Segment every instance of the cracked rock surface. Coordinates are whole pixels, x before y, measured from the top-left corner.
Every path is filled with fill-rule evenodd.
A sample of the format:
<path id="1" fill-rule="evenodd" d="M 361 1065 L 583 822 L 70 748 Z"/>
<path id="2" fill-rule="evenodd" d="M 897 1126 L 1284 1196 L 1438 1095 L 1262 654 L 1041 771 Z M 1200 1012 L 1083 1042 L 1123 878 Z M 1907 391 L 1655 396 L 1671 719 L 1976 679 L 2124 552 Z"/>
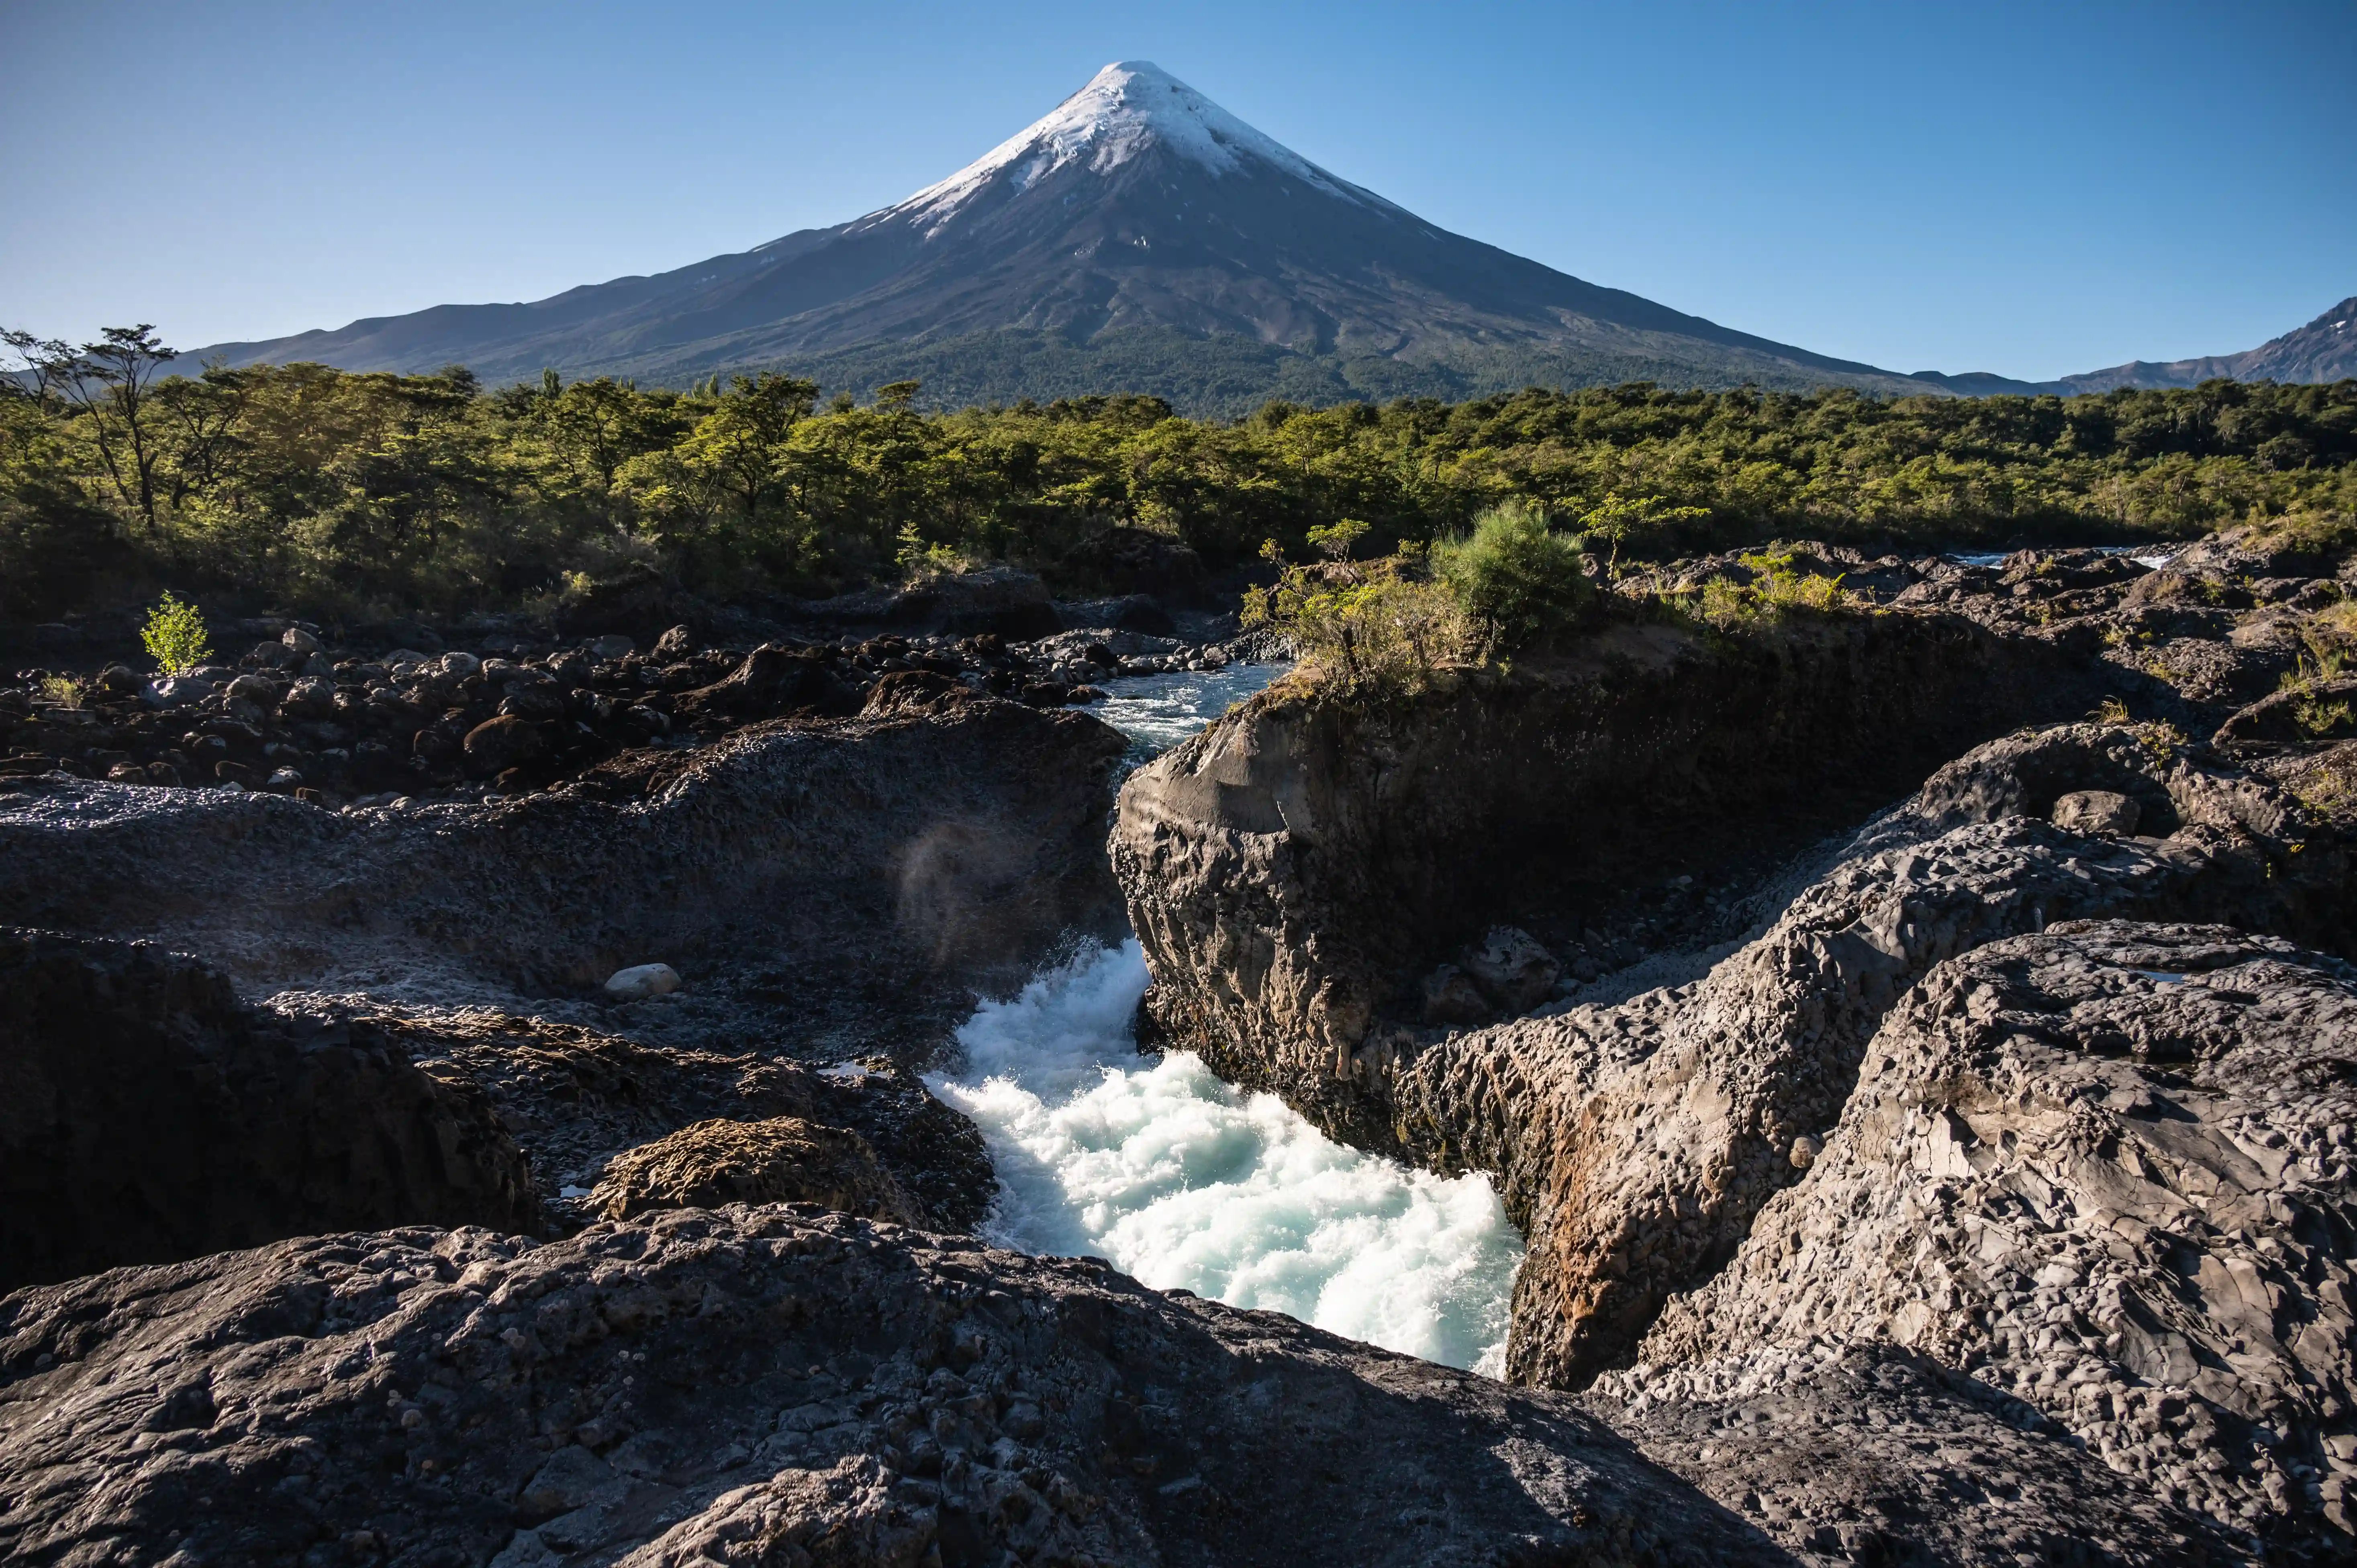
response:
<path id="1" fill-rule="evenodd" d="M 2351 1409 L 2352 1263 L 2357 1240 L 2357 969 L 2288 944 L 2218 927 L 2092 921 L 1988 944 L 1936 967 L 1884 1021 L 1869 1046 L 1859 1088 L 1807 1176 L 1766 1206 L 1731 1263 L 1703 1287 L 1673 1302 L 1638 1353 L 1652 1372 L 1631 1384 L 1666 1391 L 1683 1363 L 1813 1341 L 1889 1339 L 2016 1395 L 2112 1466 L 2212 1517 L 2295 1550 L 2347 1534 L 2357 1467 L 2357 1412 Z"/>
<path id="2" fill-rule="evenodd" d="M 888 1225 L 778 1207 L 674 1211 L 535 1248 L 475 1230 L 341 1235 L 104 1275 L 0 1299 L 0 1555 L 19 1563 L 384 1563 L 905 1565 L 1028 1562 L 1201 1564 L 1777 1563 L 1792 1559 L 1756 1527 L 1653 1465 L 1566 1396 L 1519 1391 L 1336 1338 L 1286 1318 L 1148 1291 L 1092 1261 L 1030 1259 Z"/>

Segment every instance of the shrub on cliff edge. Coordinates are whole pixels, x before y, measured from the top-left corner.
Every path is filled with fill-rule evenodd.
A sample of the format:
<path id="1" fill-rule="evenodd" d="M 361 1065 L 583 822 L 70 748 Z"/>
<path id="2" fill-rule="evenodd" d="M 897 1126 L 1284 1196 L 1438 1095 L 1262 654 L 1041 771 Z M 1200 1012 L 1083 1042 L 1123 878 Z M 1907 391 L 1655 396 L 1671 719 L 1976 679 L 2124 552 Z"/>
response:
<path id="1" fill-rule="evenodd" d="M 1580 542 L 1550 530 L 1544 509 L 1532 502 L 1515 500 L 1491 507 L 1478 516 L 1470 534 L 1440 542 L 1432 550 L 1433 574 L 1473 619 L 1487 629 L 1492 645 L 1504 652 L 1537 646 L 1574 628 L 1593 593 Z"/>
<path id="2" fill-rule="evenodd" d="M 1376 562 L 1315 565 L 1287 563 L 1273 540 L 1262 553 L 1279 567 L 1278 582 L 1245 591 L 1242 618 L 1245 627 L 1276 630 L 1287 636 L 1301 671 L 1313 678 L 1340 678 L 1356 684 L 1392 689 L 1415 689 L 1438 668 L 1476 660 L 1486 646 L 1476 625 L 1449 587 L 1424 577 L 1421 553 L 1412 550 Z"/>

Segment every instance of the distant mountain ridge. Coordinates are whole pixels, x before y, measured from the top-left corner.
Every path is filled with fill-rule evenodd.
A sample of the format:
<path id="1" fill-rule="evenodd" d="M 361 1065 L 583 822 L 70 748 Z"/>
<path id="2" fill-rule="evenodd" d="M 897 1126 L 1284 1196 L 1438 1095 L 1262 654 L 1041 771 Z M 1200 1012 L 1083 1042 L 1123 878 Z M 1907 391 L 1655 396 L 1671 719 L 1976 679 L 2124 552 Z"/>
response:
<path id="1" fill-rule="evenodd" d="M 2021 381 L 1980 371 L 1953 376 L 1932 371 L 1918 372 L 1918 377 L 1967 395 L 2104 392 L 2123 388 L 2147 390 L 2190 387 L 2213 379 L 2316 384 L 2357 377 L 2357 295 L 2344 299 L 2304 326 L 2242 353 L 2154 363 L 2141 360 L 2043 382 Z"/>
<path id="2" fill-rule="evenodd" d="M 1910 378 L 1739 332 L 1448 232 L 1302 158 L 1149 63 L 1111 65 L 1047 116 L 947 178 L 866 216 L 661 274 L 584 286 L 533 303 L 442 306 L 265 342 L 220 344 L 198 353 L 235 364 L 312 360 L 349 369 L 425 371 L 462 361 L 492 383 L 536 377 L 544 368 L 668 385 L 753 367 L 789 369 L 838 387 L 920 376 L 932 403 L 1121 391 L 1157 392 L 1192 413 L 1241 412 L 1269 397 L 1460 396 L 1533 384 L 1582 385 L 1644 378 L 1677 385 L 1801 388 L 1840 383 L 1887 392 L 1925 390 Z"/>
<path id="3" fill-rule="evenodd" d="M 544 369 L 670 386 L 751 369 L 783 369 L 852 392 L 917 378 L 934 406 L 1135 391 L 1157 395 L 1189 414 L 1240 414 L 1274 397 L 1315 404 L 1650 381 L 1673 387 L 1803 390 L 1841 384 L 1886 394 L 2061 392 L 2191 385 L 2215 375 L 2309 381 L 2357 374 L 2357 298 L 2248 353 L 2160 365 L 2139 362 L 2043 383 L 1987 374 L 1898 373 L 1746 334 L 1445 231 L 1303 158 L 1147 62 L 1108 65 L 1050 113 L 944 179 L 866 216 L 664 273 L 580 286 L 533 303 L 444 306 L 267 341 L 216 344 L 189 357 L 237 364 L 314 360 L 350 370 L 427 372 L 462 362 L 490 384 L 535 379 Z"/>

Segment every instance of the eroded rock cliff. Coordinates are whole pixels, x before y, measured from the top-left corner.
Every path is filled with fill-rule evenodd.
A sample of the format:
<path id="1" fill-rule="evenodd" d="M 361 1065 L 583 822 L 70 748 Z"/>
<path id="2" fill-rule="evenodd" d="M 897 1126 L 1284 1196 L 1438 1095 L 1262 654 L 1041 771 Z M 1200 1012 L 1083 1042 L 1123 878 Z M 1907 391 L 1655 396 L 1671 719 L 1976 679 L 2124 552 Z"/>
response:
<path id="1" fill-rule="evenodd" d="M 677 776 L 652 800 L 623 803 L 544 793 L 494 806 L 452 804 L 338 815 L 278 797 L 38 779 L 15 781 L 0 798 L 0 906 L 16 922 L 95 934 L 153 938 L 224 966 L 248 989 L 291 987 L 417 1003 L 476 1004 L 597 1020 L 596 984 L 622 965 L 662 960 L 687 979 L 683 991 L 635 1015 L 632 1031 L 691 1043 L 749 1036 L 837 1056 L 906 1047 L 912 1015 L 957 1016 L 979 985 L 1011 985 L 1061 931 L 1114 929 L 1120 914 L 1099 846 L 1124 739 L 1094 718 L 980 697 L 931 675 L 883 681 L 862 718 L 756 725 L 682 757 Z"/>
<path id="2" fill-rule="evenodd" d="M 1760 688 L 1730 716 L 1703 647 L 1652 668 L 1623 655 L 1466 682 L 1371 713 L 1343 688 L 1273 693 L 1131 780 L 1112 849 L 1153 973 L 1148 1024 L 1235 1081 L 1275 1091 L 1343 1137 L 1442 1171 L 1489 1171 L 1531 1246 L 1515 1287 L 1510 1377 L 1582 1389 L 1660 1458 L 1799 1548 L 1872 1560 L 1932 1550 L 1983 1486 L 1949 1464 L 2015 1453 L 2022 1485 L 2065 1444 L 2113 1468 L 2150 1520 L 2208 1520 L 2187 1537 L 2228 1553 L 2328 1558 L 2350 1550 L 2347 1271 L 2356 1253 L 2338 1034 L 2352 942 L 2351 764 L 2313 714 L 2257 738 L 2258 718 L 2335 693 L 2289 669 L 2332 585 L 2175 584 L 2093 553 L 2007 563 L 2002 596 L 1972 596 L 1961 570 L 1884 573 L 1887 612 L 1851 617 L 1851 650 L 1911 648 L 1913 613 L 1937 604 L 1991 639 L 1953 644 L 1961 665 L 1880 708 L 1852 703 L 1807 643 L 1779 678 L 1832 694 L 1824 724 L 1780 752 Z M 1523 931 L 1620 884 L 1683 897 L 1681 869 L 1706 865 L 1745 767 L 1857 823 L 1710 908 L 1707 938 L 1637 952 L 1625 978 L 1577 974 Z M 2112 694 L 2100 722 L 2025 729 L 1953 756 L 1896 809 L 1871 813 L 1838 792 L 1975 723 L 2005 731 L 1996 675 L 2050 656 L 2165 716 L 2133 724 Z M 1762 788 L 1735 822 L 1801 850 L 1807 816 Z M 1450 1024 L 1527 1009 L 1551 971 L 1559 1000 L 1482 1028 Z M 1478 725 L 1462 715 L 1519 703 L 1520 720 Z M 2020 710 L 2086 688 L 2048 679 Z M 2031 1527 L 2007 1551 L 2066 1552 Z M 1936 724 L 1906 705 L 1950 700 Z"/>
<path id="3" fill-rule="evenodd" d="M 1738 856 L 1772 863 L 1902 794 L 1942 761 L 2029 718 L 2083 713 L 2094 700 L 2050 648 L 1996 638 L 1964 618 L 1924 614 L 1827 618 L 1733 640 L 1663 623 L 1616 625 L 1565 657 L 1521 664 L 1511 675 L 1470 671 L 1412 699 L 1367 704 L 1325 692 L 1278 687 L 1137 773 L 1124 786 L 1110 855 L 1157 983 L 1147 1004 L 1163 1036 L 1202 1053 L 1223 1078 L 1281 1093 L 1314 1120 L 1360 1142 L 1381 1142 L 1390 1117 L 1351 1090 L 1351 1061 L 1388 1024 L 1410 1015 L 1412 982 L 1493 921 L 1535 907 L 1560 910 L 1604 901 L 1617 886 Z"/>

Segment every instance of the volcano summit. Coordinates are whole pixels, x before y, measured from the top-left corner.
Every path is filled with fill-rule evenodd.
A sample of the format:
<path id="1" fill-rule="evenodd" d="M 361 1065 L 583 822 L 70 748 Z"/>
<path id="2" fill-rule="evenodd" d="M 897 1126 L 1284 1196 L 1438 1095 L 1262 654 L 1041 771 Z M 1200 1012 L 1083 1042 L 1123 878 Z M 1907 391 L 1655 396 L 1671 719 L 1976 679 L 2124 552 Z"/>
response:
<path id="1" fill-rule="evenodd" d="M 264 342 L 225 344 L 199 352 L 237 364 L 310 360 L 352 370 L 430 371 L 456 360 L 493 382 L 535 376 L 543 368 L 672 384 L 751 367 L 790 369 L 834 388 L 921 378 L 930 400 L 952 403 L 1125 390 L 1157 393 L 1189 413 L 1236 413 L 1275 396 L 1315 402 L 1418 394 L 1458 397 L 1531 384 L 1583 385 L 1646 378 L 1674 385 L 1797 388 L 1835 383 L 1921 393 L 1924 382 L 1738 332 L 1446 231 L 1293 153 L 1150 63 L 1110 64 L 1052 113 L 949 177 L 867 216 L 651 277 L 626 277 L 526 304 L 450 306 Z"/>

